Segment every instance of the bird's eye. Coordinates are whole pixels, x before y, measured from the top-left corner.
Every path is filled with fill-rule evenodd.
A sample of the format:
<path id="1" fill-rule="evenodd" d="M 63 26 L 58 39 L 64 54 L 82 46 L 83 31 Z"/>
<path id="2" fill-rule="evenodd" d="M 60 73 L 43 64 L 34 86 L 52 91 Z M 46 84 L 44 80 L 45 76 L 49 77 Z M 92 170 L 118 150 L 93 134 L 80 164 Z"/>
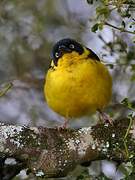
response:
<path id="1" fill-rule="evenodd" d="M 71 45 L 70 43 L 69 48 L 74 49 L 75 47 L 72 43 Z"/>
<path id="2" fill-rule="evenodd" d="M 55 54 L 56 59 L 57 58 L 59 58 L 59 53 L 57 51 Z"/>

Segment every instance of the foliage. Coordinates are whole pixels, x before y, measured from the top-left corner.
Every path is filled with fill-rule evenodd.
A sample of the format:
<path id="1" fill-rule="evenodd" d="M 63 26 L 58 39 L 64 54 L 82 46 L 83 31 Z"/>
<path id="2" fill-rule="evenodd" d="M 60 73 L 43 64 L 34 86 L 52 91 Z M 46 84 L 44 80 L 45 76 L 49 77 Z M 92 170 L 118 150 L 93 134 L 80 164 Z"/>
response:
<path id="1" fill-rule="evenodd" d="M 116 66 L 118 67 L 125 72 L 128 69 L 130 69 L 130 75 L 131 81 L 135 81 L 135 66 L 134 62 L 135 58 L 135 44 L 134 46 L 135 40 L 135 18 L 134 20 L 135 14 L 135 2 L 132 0 L 103 0 L 99 1 L 88 1 L 89 5 L 92 5 L 95 9 L 96 14 L 95 17 L 90 19 L 91 22 L 97 22 L 91 27 L 91 31 L 96 33 L 97 31 L 101 31 L 107 26 L 111 29 L 113 30 L 113 41 L 106 42 L 101 35 L 100 38 L 104 43 L 105 44 L 103 48 L 107 50 L 109 50 L 111 56 L 115 56 L 116 61 Z M 130 42 L 127 42 L 123 35 L 121 33 L 125 33 L 125 36 L 128 37 Z M 108 64 L 111 68 L 115 68 L 115 66 L 113 62 L 112 64 Z"/>
<path id="2" fill-rule="evenodd" d="M 130 80 L 131 82 L 135 80 L 135 44 L 134 46 L 135 40 L 135 18 L 134 20 L 135 12 L 135 2 L 131 0 L 113 0 L 109 1 L 107 0 L 104 0 L 100 1 L 87 1 L 89 5 L 94 7 L 95 9 L 95 17 L 90 19 L 91 22 L 95 22 L 91 28 L 91 31 L 95 33 L 101 31 L 107 26 L 113 30 L 113 41 L 106 42 L 104 38 L 100 35 L 99 34 L 100 39 L 104 42 L 104 44 L 103 48 L 110 51 L 110 56 L 115 56 L 115 62 L 118 69 L 118 67 L 122 70 L 120 71 L 126 72 L 130 70 Z M 129 158 L 129 162 L 125 164 L 123 164 L 119 166 L 119 170 L 123 173 L 124 177 L 124 179 L 134 178 L 134 165 L 135 167 L 133 156 L 134 152 L 128 152 L 128 149 L 127 152 Z M 129 128 L 128 129 L 124 139 L 125 148 L 126 150 L 126 145 L 127 141 L 126 139 L 128 135 L 134 120 L 135 116 L 134 111 L 135 113 L 135 106 L 134 99 L 130 100 L 128 98 L 124 98 L 121 102 L 126 108 L 130 110 L 130 111 L 127 115 L 127 116 L 130 120 Z M 125 33 L 128 38 L 130 39 L 130 43 L 125 40 L 123 35 L 119 33 Z M 109 65 L 111 69 L 114 69 L 115 67 L 114 63 L 110 63 Z"/>
<path id="3" fill-rule="evenodd" d="M 125 29 L 126 27 L 133 28 L 134 30 L 135 24 L 135 20 L 133 14 L 134 14 L 135 2 L 128 0 L 130 1 L 122 0 L 110 0 L 112 1 L 105 0 L 101 0 L 103 1 L 99 1 L 99 3 L 96 3 L 96 15 L 95 20 L 100 21 L 93 26 L 94 27 L 98 26 L 97 27 L 99 28 L 92 28 L 92 31 L 95 32 L 99 29 L 100 30 L 102 29 L 104 25 L 107 25 L 116 29 L 122 32 L 126 32 L 128 33 L 135 34 L 135 31 L 129 31 Z M 116 12 L 119 17 L 119 19 L 120 21 L 118 26 L 114 26 L 107 22 L 108 21 L 112 18 Z M 94 1 L 92 1 L 91 4 L 94 4 Z"/>

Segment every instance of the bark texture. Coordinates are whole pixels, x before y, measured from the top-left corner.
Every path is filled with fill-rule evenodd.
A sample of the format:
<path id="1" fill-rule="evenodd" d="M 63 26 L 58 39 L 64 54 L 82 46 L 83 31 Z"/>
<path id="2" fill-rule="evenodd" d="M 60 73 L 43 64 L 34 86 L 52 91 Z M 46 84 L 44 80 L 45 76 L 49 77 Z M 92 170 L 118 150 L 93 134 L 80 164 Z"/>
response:
<path id="1" fill-rule="evenodd" d="M 59 177 L 66 176 L 68 172 L 74 169 L 77 164 L 84 164 L 90 162 L 94 160 L 104 159 L 108 159 L 120 162 L 128 161 L 130 158 L 134 164 L 135 152 L 135 133 L 133 119 L 123 119 L 115 121 L 113 125 L 109 124 L 98 124 L 94 126 L 78 129 L 57 129 L 42 127 L 29 127 L 9 125 L 0 124 L 0 155 L 1 159 L 9 157 L 14 157 L 19 163 L 22 162 L 22 168 L 26 168 L 33 173 L 38 176 L 53 177 Z"/>

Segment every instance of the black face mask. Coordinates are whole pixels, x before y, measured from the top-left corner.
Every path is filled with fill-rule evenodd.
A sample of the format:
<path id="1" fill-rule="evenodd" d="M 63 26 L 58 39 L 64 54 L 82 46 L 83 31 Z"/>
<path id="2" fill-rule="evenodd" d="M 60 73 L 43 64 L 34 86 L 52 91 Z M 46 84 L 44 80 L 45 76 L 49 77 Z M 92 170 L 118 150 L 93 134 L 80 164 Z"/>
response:
<path id="1" fill-rule="evenodd" d="M 56 67 L 59 59 L 60 58 L 64 55 L 62 54 L 68 53 L 72 53 L 70 52 L 75 51 L 77 52 L 81 55 L 84 51 L 84 50 L 81 44 L 80 44 L 74 40 L 72 39 L 70 39 L 66 38 L 68 39 L 63 39 L 57 42 L 54 46 L 51 53 L 51 57 Z"/>

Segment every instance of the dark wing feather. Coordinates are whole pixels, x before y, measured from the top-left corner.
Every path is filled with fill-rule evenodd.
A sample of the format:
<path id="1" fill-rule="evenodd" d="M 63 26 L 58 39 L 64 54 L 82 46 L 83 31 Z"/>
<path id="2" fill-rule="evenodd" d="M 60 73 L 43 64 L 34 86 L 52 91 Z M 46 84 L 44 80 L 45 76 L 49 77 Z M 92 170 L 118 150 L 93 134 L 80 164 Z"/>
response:
<path id="1" fill-rule="evenodd" d="M 100 61 L 99 57 L 90 49 L 88 48 L 86 49 L 90 52 L 88 56 L 88 57 L 95 60 Z"/>

